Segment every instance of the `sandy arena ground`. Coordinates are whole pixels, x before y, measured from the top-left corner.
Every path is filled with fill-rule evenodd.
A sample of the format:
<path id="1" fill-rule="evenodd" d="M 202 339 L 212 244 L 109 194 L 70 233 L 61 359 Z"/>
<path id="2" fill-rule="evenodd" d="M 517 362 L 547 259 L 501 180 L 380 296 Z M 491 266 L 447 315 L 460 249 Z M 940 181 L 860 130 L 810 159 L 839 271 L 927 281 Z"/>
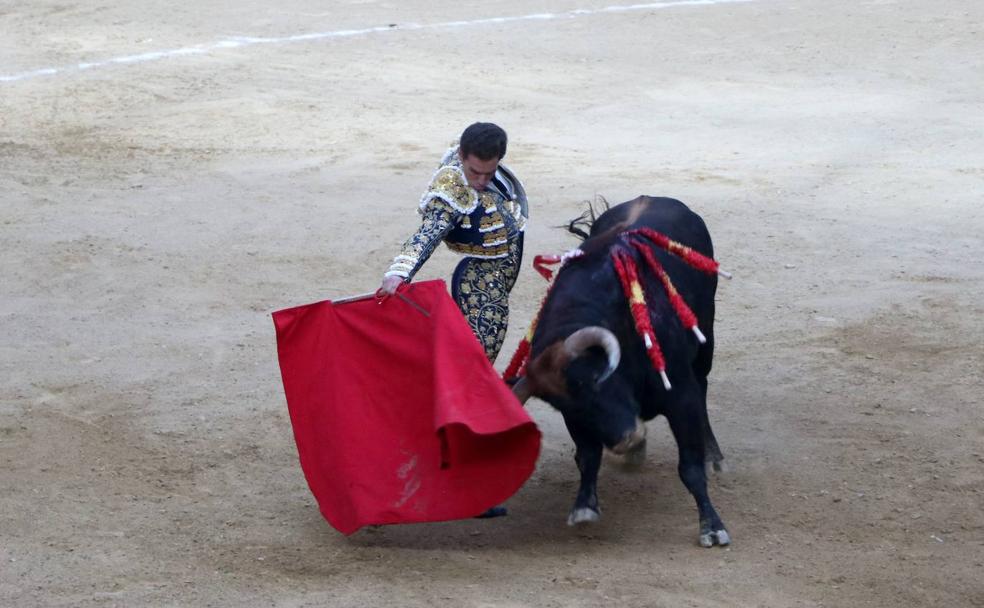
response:
<path id="1" fill-rule="evenodd" d="M 984 239 L 984 4 L 976 0 L 716 0 L 603 11 L 613 0 L 269 2 L 2 0 L 0 15 L 0 606 L 446 606 L 483 607 L 984 606 Z M 281 385 L 270 313 L 279 308 L 372 290 L 399 244 L 416 227 L 415 202 L 446 145 L 466 124 L 479 119 L 498 121 L 512 136 L 508 160 L 531 191 L 532 221 L 502 369 L 533 314 L 546 285 L 528 266 L 532 254 L 565 251 L 575 242 L 558 227 L 599 194 L 616 203 L 643 194 L 680 197 L 707 219 L 721 263 L 737 277 L 718 289 L 718 347 L 710 394 L 711 417 L 732 472 L 711 478 L 711 493 L 735 540 L 728 549 L 697 547 L 696 510 L 676 475 L 676 450 L 663 421 L 653 421 L 648 466 L 631 473 L 609 458 L 599 484 L 604 519 L 593 528 L 569 529 L 564 523 L 577 484 L 571 444 L 558 414 L 536 401 L 529 409 L 545 433 L 542 460 L 504 519 L 369 529 L 346 539 L 322 521 L 300 471 Z M 420 278 L 448 277 L 456 258 L 442 248 Z M 296 36 L 369 28 L 350 35 Z"/>

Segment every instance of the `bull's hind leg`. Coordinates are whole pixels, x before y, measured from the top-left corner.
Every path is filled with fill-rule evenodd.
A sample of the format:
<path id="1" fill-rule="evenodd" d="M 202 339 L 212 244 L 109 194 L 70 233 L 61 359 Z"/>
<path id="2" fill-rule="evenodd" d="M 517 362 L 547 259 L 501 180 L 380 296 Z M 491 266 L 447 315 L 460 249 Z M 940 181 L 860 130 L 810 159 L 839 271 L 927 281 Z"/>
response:
<path id="1" fill-rule="evenodd" d="M 647 443 L 645 438 L 644 438 L 625 453 L 623 461 L 624 466 L 630 469 L 637 469 L 642 467 L 645 463 L 647 455 Z"/>
<path id="2" fill-rule="evenodd" d="M 711 371 L 714 347 L 713 324 L 701 327 L 707 341 L 699 347 L 698 354 L 693 364 L 693 371 L 701 391 L 702 401 L 706 405 L 708 384 L 707 377 Z M 705 464 L 707 468 L 719 472 L 726 470 L 723 464 L 724 458 L 711 427 L 705 406 L 702 410 L 702 431 L 704 439 L 705 453 Z M 710 312 L 710 318 L 713 318 L 713 307 Z"/>
<path id="3" fill-rule="evenodd" d="M 705 452 L 705 468 L 712 469 L 717 472 L 726 472 L 729 470 L 724 463 L 724 457 L 719 447 L 710 425 L 708 417 L 705 410 L 703 414 L 703 433 Z"/>
<path id="4" fill-rule="evenodd" d="M 705 547 L 730 544 L 730 537 L 721 519 L 711 502 L 707 490 L 707 480 L 705 468 L 705 439 L 703 431 L 703 419 L 706 415 L 704 402 L 691 392 L 692 398 L 679 400 L 667 412 L 667 418 L 678 446 L 679 454 L 678 472 L 682 481 L 695 500 L 699 513 L 699 543 Z"/>
<path id="5" fill-rule="evenodd" d="M 580 484 L 574 505 L 569 514 L 567 522 L 570 526 L 598 521 L 600 517 L 600 512 L 597 495 L 597 479 L 602 459 L 603 445 L 598 441 L 564 419 L 576 447 L 575 460 L 580 473 Z"/>

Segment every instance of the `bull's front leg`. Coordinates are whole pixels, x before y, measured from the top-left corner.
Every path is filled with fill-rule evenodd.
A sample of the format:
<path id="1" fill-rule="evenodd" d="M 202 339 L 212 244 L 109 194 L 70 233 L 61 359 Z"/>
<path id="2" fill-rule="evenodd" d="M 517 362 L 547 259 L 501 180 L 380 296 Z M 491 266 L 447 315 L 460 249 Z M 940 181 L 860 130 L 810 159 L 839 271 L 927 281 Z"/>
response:
<path id="1" fill-rule="evenodd" d="M 694 498 L 698 508 L 699 516 L 699 542 L 701 546 L 711 547 L 716 544 L 724 546 L 730 544 L 730 537 L 719 515 L 711 502 L 707 491 L 706 474 L 703 451 L 681 448 L 678 470 L 681 479 Z"/>
<path id="2" fill-rule="evenodd" d="M 603 446 L 601 442 L 564 419 L 576 447 L 575 460 L 580 473 L 580 484 L 574 505 L 569 514 L 567 522 L 570 526 L 598 521 L 600 517 L 600 512 L 597 495 L 597 480 L 602 458 Z"/>
<path id="3" fill-rule="evenodd" d="M 679 458 L 678 471 L 680 478 L 695 500 L 699 513 L 699 543 L 705 547 L 730 544 L 730 536 L 709 498 L 705 465 L 705 438 L 701 413 L 706 407 L 702 399 L 682 400 L 671 408 L 667 413 L 667 418 L 679 448 Z"/>

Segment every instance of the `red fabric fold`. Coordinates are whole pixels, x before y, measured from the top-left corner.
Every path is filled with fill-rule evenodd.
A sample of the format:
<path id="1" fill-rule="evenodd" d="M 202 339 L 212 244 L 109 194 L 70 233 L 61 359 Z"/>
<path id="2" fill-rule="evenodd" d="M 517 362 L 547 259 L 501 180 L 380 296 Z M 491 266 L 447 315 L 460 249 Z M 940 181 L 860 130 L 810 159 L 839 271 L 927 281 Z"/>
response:
<path id="1" fill-rule="evenodd" d="M 492 367 L 442 281 L 426 281 L 410 285 L 399 292 L 429 314 L 396 296 L 380 302 L 373 298 L 338 304 L 325 301 L 273 313 L 283 382 L 302 470 L 326 520 L 345 535 L 367 525 L 452 520 L 474 516 L 512 496 L 532 474 L 540 447 L 540 431 Z"/>

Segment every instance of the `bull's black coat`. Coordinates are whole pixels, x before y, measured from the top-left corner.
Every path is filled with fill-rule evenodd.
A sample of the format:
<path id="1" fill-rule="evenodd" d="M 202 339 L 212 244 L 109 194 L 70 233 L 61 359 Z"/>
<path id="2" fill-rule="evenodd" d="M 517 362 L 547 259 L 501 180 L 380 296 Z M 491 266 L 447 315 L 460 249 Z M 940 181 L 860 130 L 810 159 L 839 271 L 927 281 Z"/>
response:
<path id="1" fill-rule="evenodd" d="M 564 265 L 545 303 L 533 338 L 526 382 L 530 391 L 560 410 L 576 446 L 576 461 L 581 473 L 581 484 L 569 521 L 573 523 L 598 519 L 596 483 L 603 447 L 625 446 L 637 428 L 637 419 L 648 420 L 664 414 L 679 447 L 679 476 L 698 504 L 701 540 L 703 545 L 729 543 L 728 535 L 706 492 L 705 460 L 716 466 L 723 460 L 709 423 L 706 409 L 707 377 L 711 369 L 714 344 L 713 322 L 717 276 L 703 273 L 655 245 L 650 247 L 698 319 L 698 326 L 708 340 L 703 346 L 680 322 L 661 284 L 627 242 L 625 231 L 648 226 L 707 256 L 713 257 L 712 241 L 703 220 L 680 201 L 667 198 L 641 197 L 609 209 L 590 224 L 590 231 L 580 248 L 585 254 Z M 612 248 L 621 248 L 636 258 L 653 326 L 666 360 L 666 372 L 673 386 L 668 392 L 648 358 L 611 259 Z M 596 325 L 610 330 L 618 340 L 622 360 L 612 375 L 598 384 L 608 365 L 605 351 L 593 347 L 573 359 L 565 358 L 559 346 L 576 330 Z M 633 447 L 638 452 L 645 444 L 640 436 Z M 582 234 L 576 222 L 571 222 L 571 231 Z"/>

